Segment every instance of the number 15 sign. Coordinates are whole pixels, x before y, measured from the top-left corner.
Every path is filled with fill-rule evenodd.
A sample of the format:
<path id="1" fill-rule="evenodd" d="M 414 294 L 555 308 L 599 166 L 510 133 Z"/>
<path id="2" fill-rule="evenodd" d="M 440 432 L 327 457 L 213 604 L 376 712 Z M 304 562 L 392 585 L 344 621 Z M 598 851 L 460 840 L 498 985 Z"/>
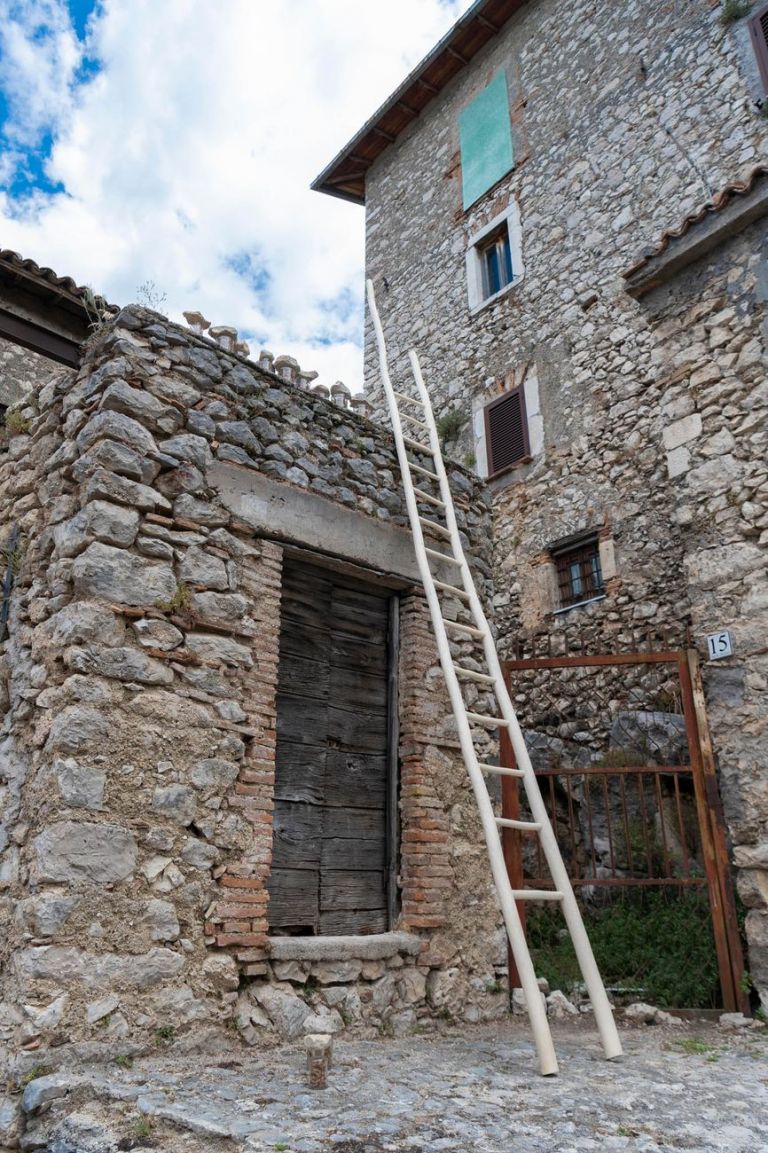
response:
<path id="1" fill-rule="evenodd" d="M 720 659 L 726 657 L 731 656 L 733 651 L 731 634 L 727 631 L 721 631 L 707 636 L 707 641 L 708 655 L 710 660 Z"/>

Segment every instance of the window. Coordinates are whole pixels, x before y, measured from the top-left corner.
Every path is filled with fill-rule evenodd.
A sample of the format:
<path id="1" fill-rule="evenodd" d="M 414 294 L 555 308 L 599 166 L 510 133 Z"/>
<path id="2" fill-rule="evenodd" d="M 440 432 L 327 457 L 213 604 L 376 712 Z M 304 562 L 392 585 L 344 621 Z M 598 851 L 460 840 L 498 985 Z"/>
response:
<path id="1" fill-rule="evenodd" d="M 514 277 L 508 228 L 506 224 L 478 247 L 482 271 L 483 295 L 486 299 L 496 294 L 512 282 Z"/>
<path id="2" fill-rule="evenodd" d="M 506 75 L 500 71 L 487 86 L 459 114 L 459 128 L 462 180 L 463 206 L 467 209 L 506 174 L 513 166 L 512 136 Z"/>
<path id="3" fill-rule="evenodd" d="M 756 58 L 764 90 L 768 93 L 768 6 L 764 6 L 750 18 L 748 24 L 750 35 Z"/>
<path id="4" fill-rule="evenodd" d="M 484 409 L 488 474 L 489 478 L 495 476 L 528 458 L 530 454 L 525 401 L 523 389 L 519 388 L 502 394 Z"/>
<path id="5" fill-rule="evenodd" d="M 470 238 L 466 256 L 469 307 L 473 312 L 485 307 L 523 279 L 520 217 L 515 200 Z"/>
<path id="6" fill-rule="evenodd" d="M 561 608 L 569 608 L 604 595 L 604 584 L 599 552 L 599 545 L 597 533 L 566 539 L 550 548 L 555 564 L 560 604 Z"/>

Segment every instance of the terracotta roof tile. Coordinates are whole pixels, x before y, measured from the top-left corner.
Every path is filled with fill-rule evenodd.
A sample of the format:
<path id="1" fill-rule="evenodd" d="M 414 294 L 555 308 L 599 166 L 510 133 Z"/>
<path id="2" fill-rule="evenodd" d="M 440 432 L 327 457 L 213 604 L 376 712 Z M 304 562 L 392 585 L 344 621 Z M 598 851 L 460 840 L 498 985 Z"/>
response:
<path id="1" fill-rule="evenodd" d="M 98 308 L 112 312 L 118 311 L 117 306 L 108 303 L 103 297 L 94 295 L 89 287 L 77 285 L 73 278 L 58 276 L 51 268 L 39 266 L 34 260 L 24 258 L 17 252 L 7 249 L 0 249 L 0 268 L 4 267 L 12 273 L 19 273 L 43 286 L 80 301 L 93 302 Z"/>
<path id="2" fill-rule="evenodd" d="M 709 201 L 696 210 L 685 215 L 676 227 L 665 230 L 654 248 L 645 252 L 641 258 L 622 273 L 623 279 L 629 279 L 641 270 L 655 258 L 663 254 L 671 242 L 682 237 L 693 227 L 700 223 L 709 215 L 723 211 L 733 199 L 750 193 L 758 181 L 768 176 L 768 165 L 762 164 L 754 167 L 745 180 L 729 183 Z"/>

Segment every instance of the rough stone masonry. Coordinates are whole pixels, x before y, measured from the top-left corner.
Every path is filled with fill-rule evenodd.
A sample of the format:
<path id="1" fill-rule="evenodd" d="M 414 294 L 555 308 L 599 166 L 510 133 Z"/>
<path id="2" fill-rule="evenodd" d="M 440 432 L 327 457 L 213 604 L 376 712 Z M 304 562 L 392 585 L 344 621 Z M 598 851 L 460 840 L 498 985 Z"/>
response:
<path id="1" fill-rule="evenodd" d="M 500 652 L 512 657 L 517 642 L 549 638 L 556 652 L 567 631 L 592 653 L 634 650 L 637 632 L 653 631 L 658 648 L 686 646 L 692 634 L 702 660 L 709 715 L 739 888 L 749 910 L 746 927 L 751 977 L 768 1007 L 768 798 L 765 785 L 766 715 L 766 355 L 765 212 L 760 202 L 768 140 L 764 93 L 748 25 L 760 6 L 735 12 L 719 2 L 596 4 L 589 0 L 504 5 L 502 24 L 463 68 L 446 62 L 448 80 L 391 143 L 381 145 L 365 176 L 368 275 L 374 278 L 394 372 L 407 374 L 406 349 L 417 348 L 438 415 L 452 420 L 455 452 L 480 473 L 487 472 L 484 415 L 487 404 L 508 391 L 524 389 L 530 452 L 504 474 L 489 480 L 493 500 L 495 603 Z M 462 202 L 461 114 L 495 77 L 506 77 L 514 157 L 508 171 L 467 208 Z M 468 293 L 468 267 L 476 238 L 503 220 L 514 208 L 515 277 L 505 290 L 474 307 Z M 553 545 L 586 534 L 598 541 L 604 587 L 595 602 L 562 610 Z M 656 291 L 638 298 L 627 272 L 665 234 L 669 259 Z M 743 207 L 699 257 L 679 251 L 716 223 L 733 184 L 742 185 Z M 705 635 L 728 628 L 735 640 L 733 657 L 706 665 Z M 367 390 L 375 406 L 381 399 L 371 327 L 367 332 Z"/>
<path id="2" fill-rule="evenodd" d="M 505 1012 L 498 978 L 506 964 L 479 825 L 460 757 L 415 570 L 391 437 L 373 423 L 146 310 L 130 307 L 95 332 L 79 372 L 58 374 L 28 399 L 0 467 L 0 499 L 6 536 L 5 559 L 13 580 L 8 632 L 2 647 L 2 958 L 1 1037 L 14 1076 L 37 1065 L 136 1052 L 174 1035 L 196 1045 L 234 1025 L 248 1043 L 356 1027 L 374 1033 L 407 1031 L 428 1013 L 474 1020 Z M 400 597 L 399 808 L 399 911 L 387 934 L 346 938 L 271 937 L 268 926 L 282 556 L 288 546 L 391 580 Z M 456 466 L 451 483 L 462 496 L 461 523 L 473 545 L 479 582 L 490 591 L 486 499 L 469 474 Z"/>

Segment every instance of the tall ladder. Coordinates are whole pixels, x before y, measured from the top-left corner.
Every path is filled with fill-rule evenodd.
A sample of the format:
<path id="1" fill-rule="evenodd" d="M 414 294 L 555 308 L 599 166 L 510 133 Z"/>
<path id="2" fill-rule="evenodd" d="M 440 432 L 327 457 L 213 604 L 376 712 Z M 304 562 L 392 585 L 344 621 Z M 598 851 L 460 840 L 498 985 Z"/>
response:
<path id="1" fill-rule="evenodd" d="M 528 900 L 558 902 L 561 907 L 589 995 L 606 1058 L 619 1057 L 622 1051 L 613 1016 L 557 842 L 506 686 L 492 635 L 463 550 L 429 395 L 414 351 L 408 353 L 418 396 L 414 398 L 394 389 L 390 378 L 384 337 L 371 280 L 367 281 L 367 296 L 378 347 L 381 375 L 391 418 L 419 571 L 425 590 L 440 659 L 458 731 L 461 749 L 484 829 L 493 879 L 526 1002 L 542 1075 L 555 1075 L 558 1067 L 545 1007 L 538 985 L 516 902 Z M 537 834 L 554 884 L 554 890 L 512 889 L 506 869 L 501 841 L 503 827 Z M 533 820 L 514 820 L 495 816 L 486 781 L 486 774 L 519 778 L 523 785 Z M 480 762 L 472 734 L 479 729 L 507 729 L 518 767 L 510 768 Z M 454 662 L 448 631 L 452 630 L 459 639 L 475 641 L 483 650 L 486 673 Z M 500 715 L 494 717 L 468 710 L 462 691 L 462 683 L 478 685 L 494 693 Z M 471 616 L 472 625 L 445 618 L 439 594 L 456 599 Z M 439 580 L 433 572 L 430 563 L 456 573 L 458 579 Z M 409 453 L 431 462 L 432 468 L 410 460 Z M 402 420 L 413 426 L 413 437 L 403 434 Z M 436 548 L 425 545 L 425 535 L 442 543 Z M 429 516 L 423 515 L 418 505 L 428 506 Z M 444 525 L 431 518 L 442 515 Z M 401 415 L 399 405 L 411 408 Z"/>

